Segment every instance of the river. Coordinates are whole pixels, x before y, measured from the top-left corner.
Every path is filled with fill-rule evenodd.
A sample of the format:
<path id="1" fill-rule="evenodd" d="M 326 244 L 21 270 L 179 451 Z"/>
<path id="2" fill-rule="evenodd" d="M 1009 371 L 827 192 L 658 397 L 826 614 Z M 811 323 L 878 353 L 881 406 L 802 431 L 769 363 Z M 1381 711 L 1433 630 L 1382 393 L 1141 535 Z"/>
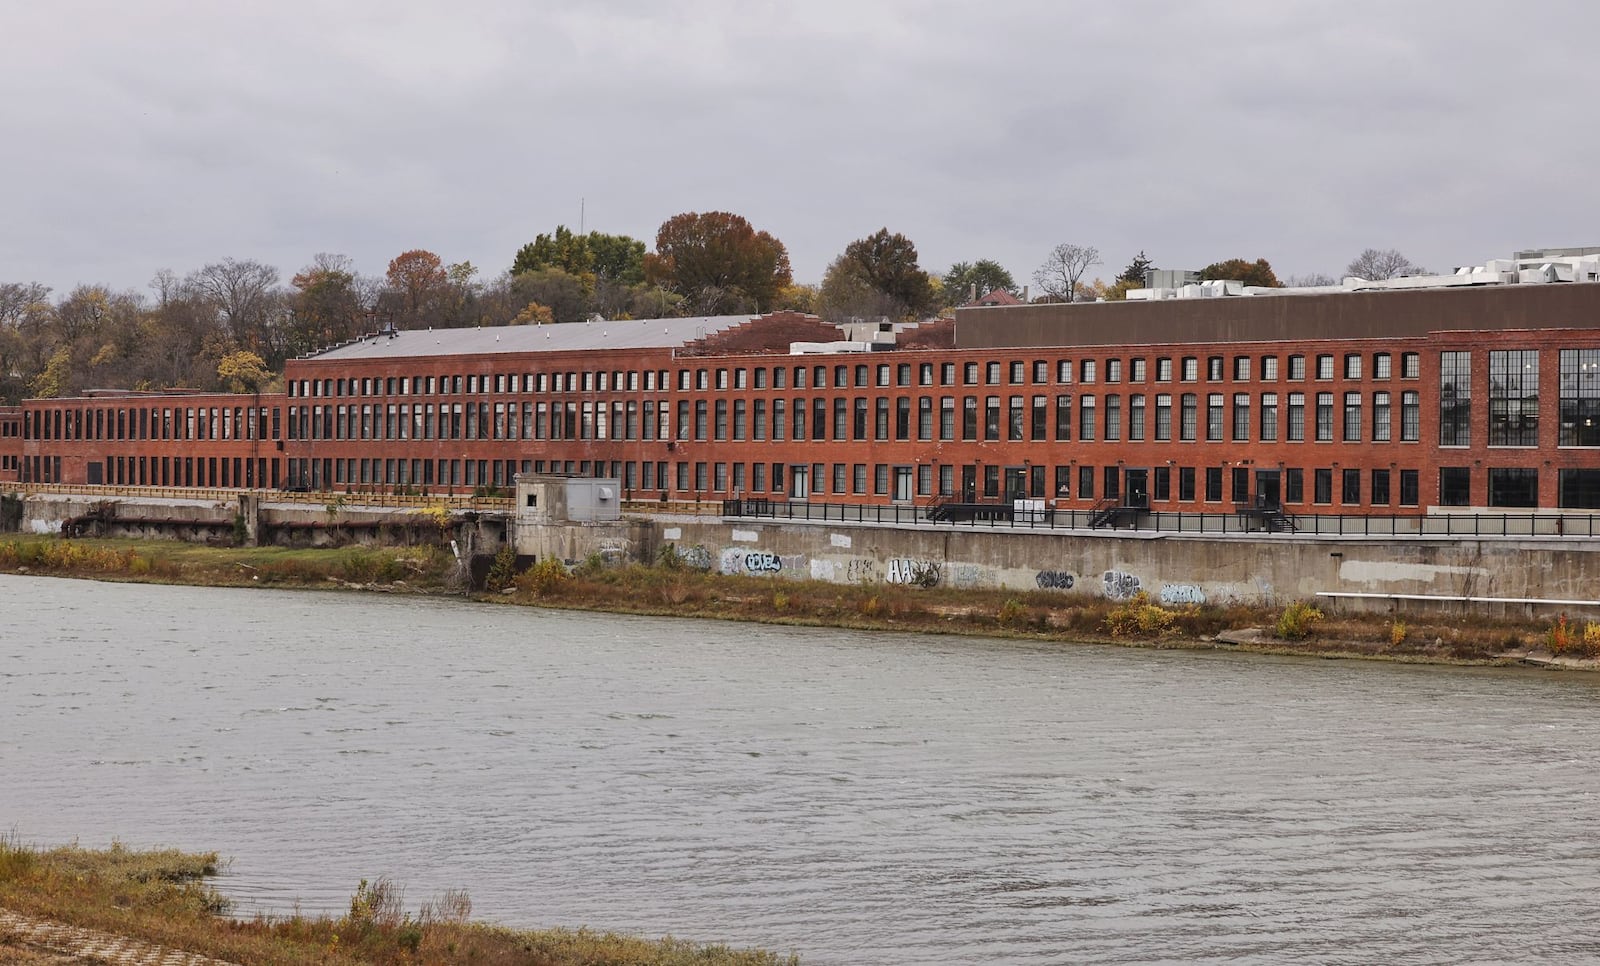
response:
<path id="1" fill-rule="evenodd" d="M 586 614 L 391 596 L 108 584 L 0 575 L 0 828 L 28 842 L 175 846 L 233 857 L 222 885 L 243 911 L 338 910 L 362 878 L 392 875 L 413 907 L 450 886 L 468 889 L 476 916 L 516 926 L 574 925 L 797 951 L 806 963 L 1347 963 L 1544 962 L 1600 959 L 1600 723 L 1597 676 L 1061 645 Z"/>

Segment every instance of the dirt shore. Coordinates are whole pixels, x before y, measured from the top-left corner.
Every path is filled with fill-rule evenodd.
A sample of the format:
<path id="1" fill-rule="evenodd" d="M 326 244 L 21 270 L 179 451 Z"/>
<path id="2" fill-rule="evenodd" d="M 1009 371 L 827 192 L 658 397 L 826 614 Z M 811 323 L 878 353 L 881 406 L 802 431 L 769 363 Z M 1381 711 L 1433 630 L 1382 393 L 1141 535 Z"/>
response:
<path id="1" fill-rule="evenodd" d="M 1019 591 L 878 584 L 842 584 L 716 574 L 687 567 L 675 558 L 651 565 L 604 566 L 592 561 L 574 568 L 541 565 L 518 573 L 507 558 L 489 572 L 489 589 L 471 594 L 449 550 L 434 547 L 295 549 L 202 546 L 164 541 L 100 540 L 65 541 L 55 537 L 0 537 L 0 572 L 204 586 L 280 587 L 469 597 L 488 602 L 647 615 L 753 621 L 770 623 L 1163 648 L 1226 649 L 1246 652 L 1441 664 L 1513 666 L 1567 670 L 1600 670 L 1600 625 L 1581 622 L 1516 620 L 1468 615 L 1455 617 L 1324 613 L 1301 601 L 1280 610 L 1235 603 L 1163 607 L 1143 597 L 1120 601 L 1066 595 L 1050 590 Z"/>

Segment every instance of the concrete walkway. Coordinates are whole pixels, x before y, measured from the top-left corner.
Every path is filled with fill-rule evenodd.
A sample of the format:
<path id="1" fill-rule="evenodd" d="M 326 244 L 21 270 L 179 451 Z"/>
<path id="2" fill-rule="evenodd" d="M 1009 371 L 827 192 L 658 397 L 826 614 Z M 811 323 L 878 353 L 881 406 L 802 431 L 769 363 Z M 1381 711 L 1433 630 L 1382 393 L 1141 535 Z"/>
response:
<path id="1" fill-rule="evenodd" d="M 13 962 L 48 964 L 115 964 L 119 966 L 237 966 L 224 961 L 174 950 L 151 943 L 19 914 L 0 907 L 0 962 Z"/>

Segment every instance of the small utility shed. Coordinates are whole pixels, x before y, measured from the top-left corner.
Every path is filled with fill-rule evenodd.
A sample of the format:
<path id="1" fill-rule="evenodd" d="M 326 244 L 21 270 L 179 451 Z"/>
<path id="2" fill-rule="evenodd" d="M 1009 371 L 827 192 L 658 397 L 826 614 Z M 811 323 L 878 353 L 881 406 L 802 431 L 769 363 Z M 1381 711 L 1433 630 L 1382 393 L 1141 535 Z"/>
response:
<path id="1" fill-rule="evenodd" d="M 515 478 L 517 521 L 542 524 L 604 522 L 621 520 L 620 481 L 614 478 L 595 478 L 537 474 L 520 474 Z"/>
<path id="2" fill-rule="evenodd" d="M 651 526 L 645 521 L 622 519 L 619 480 L 612 478 L 593 478 L 521 473 L 515 479 L 516 504 L 512 530 L 514 551 L 519 557 L 541 559 L 549 556 L 571 563 L 599 554 L 610 559 L 647 559 L 654 551 Z"/>

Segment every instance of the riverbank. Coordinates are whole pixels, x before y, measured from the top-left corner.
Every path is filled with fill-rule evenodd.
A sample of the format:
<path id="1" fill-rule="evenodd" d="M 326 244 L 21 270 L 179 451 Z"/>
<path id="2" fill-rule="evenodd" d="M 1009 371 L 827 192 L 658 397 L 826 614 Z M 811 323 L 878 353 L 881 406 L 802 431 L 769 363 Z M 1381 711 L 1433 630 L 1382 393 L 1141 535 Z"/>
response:
<path id="1" fill-rule="evenodd" d="M 464 892 L 448 892 L 413 911 L 404 908 L 402 890 L 386 879 L 359 883 L 344 916 L 227 918 L 228 904 L 207 882 L 219 869 L 218 855 L 163 851 L 132 851 L 115 844 L 106 850 L 35 848 L 0 840 L 0 909 L 22 914 L 0 920 L 0 957 L 7 962 L 59 962 L 58 954 L 86 957 L 81 961 L 102 962 L 106 937 L 127 938 L 168 953 L 178 951 L 249 966 L 290 966 L 310 962 L 329 964 L 534 964 L 538 966 L 604 966 L 646 962 L 676 966 L 793 966 L 799 959 L 759 950 L 739 950 L 672 939 L 652 940 L 580 930 L 510 930 L 471 921 L 471 901 Z M 73 929 L 50 928 L 49 923 L 64 923 Z"/>
<path id="2" fill-rule="evenodd" d="M 1025 592 L 872 583 L 848 584 L 724 575 L 696 569 L 670 554 L 654 565 L 607 566 L 596 559 L 571 570 L 549 561 L 517 574 L 506 557 L 489 573 L 489 589 L 475 598 L 491 602 L 658 616 L 701 617 L 782 624 L 1005 637 L 1068 643 L 1107 643 L 1127 646 L 1230 649 L 1248 652 L 1444 664 L 1525 665 L 1588 670 L 1600 669 L 1600 625 L 1575 622 L 1439 616 L 1410 618 L 1327 614 L 1297 603 L 1281 611 L 1246 605 L 1161 606 L 1141 596 L 1122 601 L 1064 596 L 1048 590 Z M 464 575 L 447 549 L 422 547 L 353 547 L 329 549 L 227 548 L 180 543 L 18 536 L 0 539 L 0 572 L 207 586 L 267 586 L 422 594 L 465 594 Z"/>
<path id="3" fill-rule="evenodd" d="M 428 594 L 462 592 L 458 565 L 448 549 L 433 547 L 351 547 L 332 549 L 268 547 L 220 547 L 176 541 L 144 541 L 129 539 L 88 539 L 66 540 L 51 536 L 15 535 L 0 538 L 0 572 L 41 574 L 132 582 L 211 586 L 269 586 L 302 588 L 365 589 Z"/>

